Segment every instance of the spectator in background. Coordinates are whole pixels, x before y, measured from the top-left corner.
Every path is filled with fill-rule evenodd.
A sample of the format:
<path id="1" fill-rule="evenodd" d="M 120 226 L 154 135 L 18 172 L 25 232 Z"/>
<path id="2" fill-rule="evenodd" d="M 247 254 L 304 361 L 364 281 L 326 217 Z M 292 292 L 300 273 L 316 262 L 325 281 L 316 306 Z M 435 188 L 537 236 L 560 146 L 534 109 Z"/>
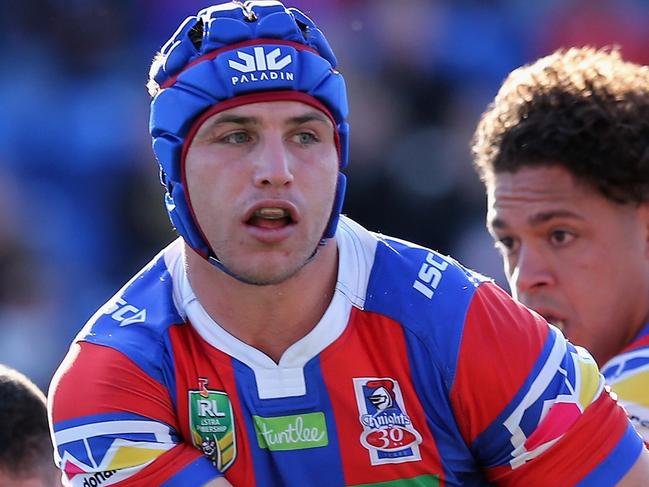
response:
<path id="1" fill-rule="evenodd" d="M 531 26 L 532 32 L 531 36 L 535 47 L 535 58 L 541 53 L 546 54 L 565 46 L 582 46 L 587 45 L 599 48 L 611 45 L 620 46 L 626 60 L 643 64 L 649 63 L 649 31 L 647 27 L 647 3 L 643 0 L 562 0 L 557 2 L 542 2 L 549 4 L 535 12 L 538 22 Z"/>
<path id="2" fill-rule="evenodd" d="M 46 386 L 51 376 L 50 370 L 62 359 L 63 351 L 55 345 L 62 335 L 57 318 L 61 313 L 61 307 L 57 302 L 56 283 L 52 277 L 51 266 L 47 261 L 43 262 L 39 260 L 39 256 L 30 245 L 22 224 L 25 218 L 21 211 L 24 207 L 25 195 L 21 193 L 14 178 L 1 167 L 3 161 L 0 159 L 0 258 L 0 361 L 10 367 L 20 370 L 41 387 Z"/>
<path id="3" fill-rule="evenodd" d="M 150 151 L 148 142 L 140 143 L 135 125 L 146 135 L 145 109 L 147 105 L 141 78 L 130 79 L 132 65 L 142 42 L 133 42 L 129 35 L 130 20 L 141 18 L 131 12 L 130 0 L 105 0 L 57 1 L 48 0 L 28 2 L 0 2 L 0 61 L 11 68 L 0 71 L 0 187 L 0 361 L 25 373 L 42 389 L 46 388 L 72 337 L 79 331 L 79 324 L 122 276 L 129 265 L 141 266 L 138 247 L 154 234 L 160 242 L 160 232 L 149 231 L 155 219 L 140 220 L 135 228 L 130 226 L 130 218 L 147 205 L 145 196 L 152 185 L 138 184 L 143 167 L 149 169 L 148 159 L 139 155 L 142 150 Z"/>
<path id="4" fill-rule="evenodd" d="M 593 354 L 612 390 L 616 392 L 645 441 L 649 441 L 649 67 L 626 62 L 616 50 L 598 50 L 591 48 L 575 48 L 557 52 L 512 72 L 479 122 L 473 141 L 474 162 L 486 188 L 488 198 L 487 225 L 502 255 L 506 275 L 513 295 L 560 328 L 573 343 L 584 346 Z"/>
<path id="5" fill-rule="evenodd" d="M 26 376 L 15 370 L 0 364 L 0 486 L 5 487 L 53 487 L 60 486 L 60 473 L 54 465 L 52 447 L 47 421 L 46 400 L 44 395 Z"/>

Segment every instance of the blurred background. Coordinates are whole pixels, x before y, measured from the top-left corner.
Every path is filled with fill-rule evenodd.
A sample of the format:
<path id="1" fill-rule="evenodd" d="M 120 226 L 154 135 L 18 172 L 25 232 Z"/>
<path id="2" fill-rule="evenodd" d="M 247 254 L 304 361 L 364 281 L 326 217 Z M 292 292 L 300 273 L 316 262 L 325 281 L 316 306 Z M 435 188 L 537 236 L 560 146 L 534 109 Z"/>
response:
<path id="1" fill-rule="evenodd" d="M 149 102 L 145 84 L 151 58 L 185 17 L 212 3 L 206 0 L 1 0 L 0 13 L 0 362 L 21 370 L 46 391 L 50 379 L 76 333 L 95 310 L 174 236 L 166 215 L 147 128 Z M 510 70 L 559 48 L 575 45 L 620 45 L 624 58 L 649 64 L 649 0 L 295 0 L 288 2 L 314 17 L 332 44 L 348 84 L 351 110 L 351 146 L 348 195 L 344 212 L 371 229 L 412 240 L 458 258 L 464 264 L 490 276 L 505 286 L 499 258 L 484 227 L 485 196 L 471 165 L 469 140 L 479 117 Z"/>

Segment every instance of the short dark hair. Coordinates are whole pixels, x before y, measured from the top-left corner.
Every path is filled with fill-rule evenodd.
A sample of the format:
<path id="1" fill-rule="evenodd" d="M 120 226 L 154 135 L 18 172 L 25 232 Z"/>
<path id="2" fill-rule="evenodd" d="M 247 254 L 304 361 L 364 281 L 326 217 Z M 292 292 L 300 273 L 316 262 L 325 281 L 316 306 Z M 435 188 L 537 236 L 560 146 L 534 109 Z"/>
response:
<path id="1" fill-rule="evenodd" d="M 576 179 L 592 186 L 609 199 L 622 203 L 634 202 L 639 203 L 649 200 L 649 68 L 623 60 L 618 50 L 609 48 L 599 49 L 584 47 L 558 51 L 533 63 L 514 70 L 504 82 L 496 97 L 481 117 L 472 142 L 475 169 L 486 183 L 493 174 L 501 172 L 515 172 L 523 166 L 546 165 L 558 165 L 569 170 Z"/>
<path id="2" fill-rule="evenodd" d="M 26 376 L 11 368 L 0 364 L 0 471 L 13 478 L 19 479 L 43 476 L 48 466 L 53 467 L 52 446 L 49 432 L 45 396 Z"/>

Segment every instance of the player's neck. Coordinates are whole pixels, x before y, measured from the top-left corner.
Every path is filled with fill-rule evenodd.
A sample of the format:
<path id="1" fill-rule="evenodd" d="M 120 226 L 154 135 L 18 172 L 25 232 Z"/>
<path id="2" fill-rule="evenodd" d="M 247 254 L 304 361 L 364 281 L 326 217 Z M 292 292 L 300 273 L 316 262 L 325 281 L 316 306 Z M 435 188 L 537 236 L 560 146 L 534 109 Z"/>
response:
<path id="1" fill-rule="evenodd" d="M 294 276 L 278 285 L 258 286 L 242 283 L 215 268 L 192 250 L 186 247 L 187 271 L 193 290 L 201 304 L 214 321 L 238 339 L 258 349 L 277 362 L 287 348 L 310 332 L 319 321 L 331 302 L 336 284 L 338 254 L 336 244 L 334 239 L 320 249 L 314 258 Z"/>

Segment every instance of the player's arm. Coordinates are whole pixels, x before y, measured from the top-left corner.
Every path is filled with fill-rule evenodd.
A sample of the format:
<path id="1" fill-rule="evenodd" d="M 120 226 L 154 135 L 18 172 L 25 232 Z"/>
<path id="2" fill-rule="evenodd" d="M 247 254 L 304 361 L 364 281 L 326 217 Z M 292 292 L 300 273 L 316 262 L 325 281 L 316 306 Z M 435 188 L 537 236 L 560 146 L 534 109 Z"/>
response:
<path id="1" fill-rule="evenodd" d="M 451 397 L 460 430 L 490 482 L 499 485 L 563 485 L 614 485 L 626 475 L 643 476 L 643 460 L 634 467 L 642 449 L 642 441 L 629 422 L 624 411 L 609 395 L 596 364 L 588 352 L 567 342 L 558 330 L 552 328 L 539 316 L 513 300 L 504 291 L 487 282 L 478 288 L 468 309 Z"/>
<path id="2" fill-rule="evenodd" d="M 630 471 L 626 475 L 618 485 L 620 487 L 645 487 L 649 478 L 649 451 L 643 449 L 640 456 Z"/>
<path id="3" fill-rule="evenodd" d="M 50 418 L 55 449 L 55 459 L 63 472 L 66 485 L 79 486 L 100 484 L 110 479 L 110 485 L 127 485 L 131 487 L 158 485 L 167 487 L 184 486 L 202 486 L 223 476 L 200 451 L 184 441 L 179 432 L 176 415 L 168 389 L 119 351 L 109 347 L 82 342 L 73 348 L 54 378 L 50 392 Z M 212 484 L 216 486 L 230 485 L 221 481 Z"/>

